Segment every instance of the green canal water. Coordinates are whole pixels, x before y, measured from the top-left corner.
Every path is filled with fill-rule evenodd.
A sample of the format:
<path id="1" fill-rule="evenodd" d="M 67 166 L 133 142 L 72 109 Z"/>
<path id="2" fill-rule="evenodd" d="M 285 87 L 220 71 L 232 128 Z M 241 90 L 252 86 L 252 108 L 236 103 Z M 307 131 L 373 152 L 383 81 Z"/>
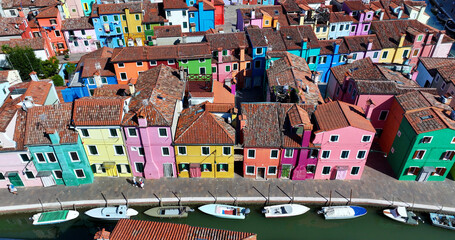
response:
<path id="1" fill-rule="evenodd" d="M 368 215 L 359 218 L 350 220 L 339 220 L 325 221 L 322 215 L 318 215 L 315 208 L 303 215 L 289 218 L 273 219 L 266 219 L 260 212 L 261 206 L 253 206 L 250 213 L 245 220 L 231 220 L 216 218 L 205 214 L 197 210 L 189 214 L 187 219 L 166 219 L 152 218 L 142 214 L 148 207 L 133 207 L 141 213 L 131 219 L 135 219 L 165 222 L 182 223 L 196 226 L 257 233 L 259 239 L 270 239 L 274 240 L 289 239 L 348 239 L 352 240 L 359 239 L 379 240 L 390 239 L 455 239 L 455 231 L 435 227 L 430 224 L 428 214 L 424 213 L 419 214 L 426 222 L 417 226 L 410 226 L 390 220 L 382 215 L 382 209 L 376 208 L 368 208 Z M 101 229 L 105 228 L 110 231 L 114 228 L 116 222 L 109 222 L 93 220 L 82 214 L 87 209 L 78 209 L 81 214 L 78 219 L 66 223 L 50 226 L 33 226 L 28 219 L 33 214 L 4 215 L 0 217 L 0 238 L 27 239 L 63 239 L 67 240 L 78 239 L 93 239 L 94 233 Z"/>

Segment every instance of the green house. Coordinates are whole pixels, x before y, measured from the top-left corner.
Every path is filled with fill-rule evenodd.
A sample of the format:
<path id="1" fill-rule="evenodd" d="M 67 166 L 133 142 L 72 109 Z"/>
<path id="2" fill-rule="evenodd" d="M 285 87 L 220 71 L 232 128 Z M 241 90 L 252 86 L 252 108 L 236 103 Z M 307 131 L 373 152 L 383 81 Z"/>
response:
<path id="1" fill-rule="evenodd" d="M 183 67 L 184 71 L 185 71 L 190 75 L 212 75 L 212 64 L 211 60 L 212 58 L 212 54 L 208 43 L 192 43 L 190 44 L 183 44 L 177 45 L 178 49 L 178 55 L 179 67 Z"/>

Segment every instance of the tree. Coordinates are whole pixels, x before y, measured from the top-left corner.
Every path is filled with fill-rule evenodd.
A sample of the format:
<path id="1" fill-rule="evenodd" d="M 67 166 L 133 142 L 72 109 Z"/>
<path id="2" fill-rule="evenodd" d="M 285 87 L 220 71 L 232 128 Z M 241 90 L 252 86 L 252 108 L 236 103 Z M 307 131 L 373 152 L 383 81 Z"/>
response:
<path id="1" fill-rule="evenodd" d="M 51 79 L 54 83 L 55 86 L 64 86 L 64 82 L 65 83 L 63 78 L 59 75 L 58 74 L 53 76 L 52 75 Z"/>
<path id="2" fill-rule="evenodd" d="M 41 60 L 36 57 L 32 49 L 27 47 L 28 48 L 17 47 L 19 46 L 13 47 L 8 46 L 10 45 L 2 45 L 1 50 L 7 54 L 7 59 L 12 69 L 18 70 L 20 75 L 21 79 L 25 81 L 30 80 L 30 76 L 29 74 L 33 71 L 37 72 L 38 74 L 42 72 Z"/>
<path id="3" fill-rule="evenodd" d="M 70 77 L 72 73 L 74 73 L 76 68 L 76 64 L 72 63 L 67 63 L 64 71 L 65 77 L 65 79 L 69 79 L 69 77 Z"/>
<path id="4" fill-rule="evenodd" d="M 59 60 L 54 56 L 49 59 L 42 62 L 42 67 L 44 78 L 48 78 L 57 74 L 59 69 Z"/>

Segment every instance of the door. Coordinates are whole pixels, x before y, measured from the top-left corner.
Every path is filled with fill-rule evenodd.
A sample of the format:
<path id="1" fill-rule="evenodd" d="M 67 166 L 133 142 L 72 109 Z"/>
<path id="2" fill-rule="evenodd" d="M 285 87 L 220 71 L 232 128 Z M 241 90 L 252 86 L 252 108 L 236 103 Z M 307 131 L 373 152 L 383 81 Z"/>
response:
<path id="1" fill-rule="evenodd" d="M 9 180 L 11 183 L 12 184 L 17 187 L 21 187 L 24 186 L 24 185 L 18 173 L 19 172 L 9 172 L 7 176 L 8 176 Z"/>
<path id="2" fill-rule="evenodd" d="M 201 168 L 199 163 L 191 163 L 190 166 L 190 177 L 193 178 L 197 178 L 201 177 Z"/>
<path id="3" fill-rule="evenodd" d="M 286 164 L 284 165 L 282 165 L 281 174 L 281 178 L 285 179 L 289 179 L 290 178 L 291 168 L 292 170 L 292 165 Z"/>
<path id="4" fill-rule="evenodd" d="M 426 182 L 431 174 L 435 172 L 435 168 L 434 167 L 424 166 L 421 170 L 419 176 L 418 174 L 417 181 L 420 182 Z"/>
<path id="5" fill-rule="evenodd" d="M 51 171 L 40 171 L 36 176 L 37 178 L 41 178 L 42 183 L 44 187 L 47 187 L 56 185 L 56 183 Z"/>
<path id="6" fill-rule="evenodd" d="M 173 169 L 172 164 L 171 164 L 165 163 L 167 164 L 163 164 L 164 177 L 170 178 L 173 177 Z"/>
<path id="7" fill-rule="evenodd" d="M 96 48 L 99 49 L 101 48 L 101 45 L 99 41 L 96 41 L 95 44 L 96 44 Z"/>
<path id="8" fill-rule="evenodd" d="M 340 180 L 344 180 L 346 177 L 348 169 L 348 167 L 337 167 L 336 175 L 335 179 Z"/>
<path id="9" fill-rule="evenodd" d="M 114 48 L 112 40 L 112 38 L 107 38 L 106 41 L 108 47 L 110 48 Z"/>
<path id="10" fill-rule="evenodd" d="M 103 166 L 105 169 L 108 176 L 113 177 L 118 177 L 118 173 L 115 162 L 105 162 L 104 161 Z"/>
<path id="11" fill-rule="evenodd" d="M 253 82 L 254 86 L 255 87 L 260 87 L 262 85 L 261 82 L 262 79 L 261 76 L 257 76 L 255 77 L 254 78 L 254 84 Z"/>
<path id="12" fill-rule="evenodd" d="M 265 179 L 265 168 L 261 167 L 259 168 L 257 168 L 257 174 L 256 179 Z"/>

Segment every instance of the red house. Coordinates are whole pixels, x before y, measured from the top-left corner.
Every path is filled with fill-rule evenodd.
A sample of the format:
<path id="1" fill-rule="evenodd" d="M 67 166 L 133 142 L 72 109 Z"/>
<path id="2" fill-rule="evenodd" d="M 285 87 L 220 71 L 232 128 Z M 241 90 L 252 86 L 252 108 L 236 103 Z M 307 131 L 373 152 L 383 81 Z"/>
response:
<path id="1" fill-rule="evenodd" d="M 225 5 L 223 1 L 221 0 L 211 0 L 212 3 L 215 7 L 214 15 L 215 21 L 215 25 L 224 25 L 224 7 Z"/>
<path id="2" fill-rule="evenodd" d="M 34 17 L 38 23 L 36 27 L 36 22 L 31 26 L 33 33 L 37 26 L 43 38 L 49 39 L 52 45 L 53 49 L 55 53 L 60 54 L 66 51 L 67 47 L 66 42 L 64 38 L 63 32 L 61 31 L 62 27 L 62 18 L 60 13 L 56 5 L 40 9 L 38 14 Z M 30 20 L 34 22 L 34 19 Z"/>

